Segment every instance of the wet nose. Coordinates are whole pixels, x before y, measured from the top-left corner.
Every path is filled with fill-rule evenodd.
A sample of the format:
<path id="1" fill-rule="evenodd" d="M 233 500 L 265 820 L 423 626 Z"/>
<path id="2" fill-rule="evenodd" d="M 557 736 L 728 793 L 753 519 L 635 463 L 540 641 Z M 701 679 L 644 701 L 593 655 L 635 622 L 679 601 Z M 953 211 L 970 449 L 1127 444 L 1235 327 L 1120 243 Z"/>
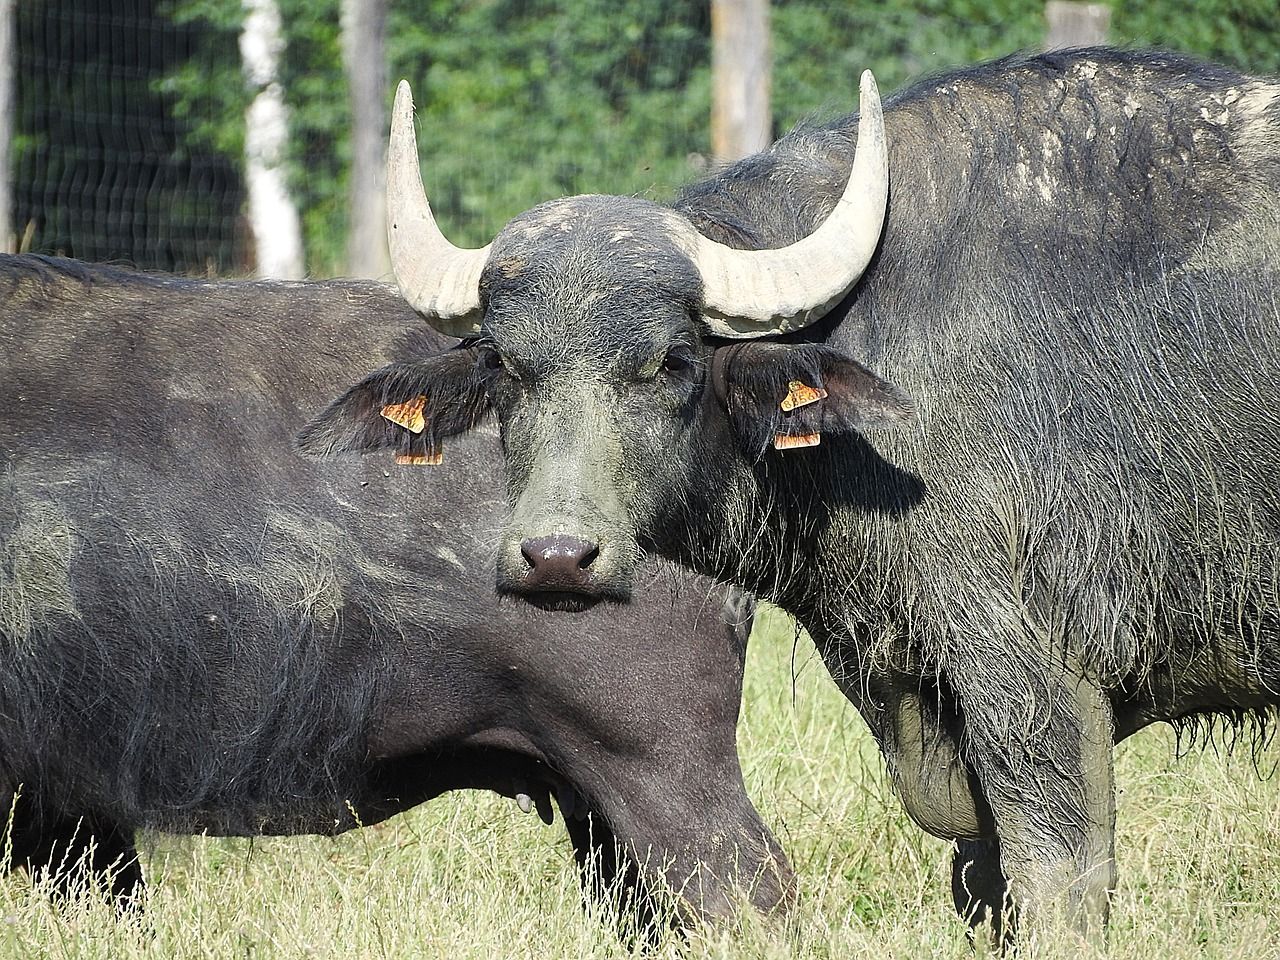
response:
<path id="1" fill-rule="evenodd" d="M 599 554 L 599 544 L 578 537 L 562 534 L 527 539 L 521 542 L 521 552 L 530 568 L 525 579 L 525 586 L 537 588 L 575 588 L 587 586 L 591 581 L 590 566 Z"/>

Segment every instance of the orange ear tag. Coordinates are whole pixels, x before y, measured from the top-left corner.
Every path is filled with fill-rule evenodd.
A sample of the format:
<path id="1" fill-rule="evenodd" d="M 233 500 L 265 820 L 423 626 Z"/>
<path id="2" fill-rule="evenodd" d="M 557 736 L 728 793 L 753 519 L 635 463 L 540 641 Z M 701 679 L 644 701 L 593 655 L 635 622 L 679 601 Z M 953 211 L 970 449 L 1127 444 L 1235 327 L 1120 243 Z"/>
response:
<path id="1" fill-rule="evenodd" d="M 394 462 L 398 465 L 430 466 L 438 465 L 443 462 L 443 454 L 441 450 L 436 452 L 428 454 L 397 454 Z"/>
<path id="2" fill-rule="evenodd" d="M 383 406 L 380 412 L 382 417 L 417 434 L 422 432 L 425 427 L 426 422 L 423 412 L 426 399 L 425 395 L 420 395 L 408 402 L 397 404 L 390 404 Z"/>
<path id="3" fill-rule="evenodd" d="M 828 393 L 825 389 L 811 387 L 798 380 L 793 380 L 788 383 L 788 393 L 780 403 L 780 408 L 786 412 L 809 405 L 827 397 Z"/>
<path id="4" fill-rule="evenodd" d="M 781 434 L 775 435 L 773 447 L 777 450 L 785 450 L 812 447 L 819 445 L 821 436 L 819 432 L 810 434 L 790 435 Z"/>

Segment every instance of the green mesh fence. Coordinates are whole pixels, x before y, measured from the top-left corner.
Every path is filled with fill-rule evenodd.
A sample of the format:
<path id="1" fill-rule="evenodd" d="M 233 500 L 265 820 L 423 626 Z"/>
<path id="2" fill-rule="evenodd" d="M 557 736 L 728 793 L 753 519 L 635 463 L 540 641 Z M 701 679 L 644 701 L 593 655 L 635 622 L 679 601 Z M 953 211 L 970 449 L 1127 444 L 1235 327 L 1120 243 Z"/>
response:
<path id="1" fill-rule="evenodd" d="M 190 124 L 175 115 L 175 97 L 164 93 L 165 76 L 202 56 L 198 24 L 180 24 L 163 15 L 152 0 L 60 0 L 50 3 L 19 0 L 15 11 L 13 63 L 16 101 L 11 172 L 14 197 L 10 223 L 23 249 L 95 260 L 120 260 L 155 269 L 189 272 L 219 272 L 245 266 L 237 238 L 241 196 L 237 159 L 219 151 L 192 149 Z"/>

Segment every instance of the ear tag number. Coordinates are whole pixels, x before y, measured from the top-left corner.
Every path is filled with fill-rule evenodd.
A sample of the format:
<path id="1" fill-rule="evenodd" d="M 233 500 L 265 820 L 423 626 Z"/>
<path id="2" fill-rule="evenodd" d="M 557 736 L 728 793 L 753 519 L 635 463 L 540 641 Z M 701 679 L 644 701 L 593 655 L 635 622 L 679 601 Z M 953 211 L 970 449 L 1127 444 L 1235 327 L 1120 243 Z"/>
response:
<path id="1" fill-rule="evenodd" d="M 793 380 L 788 383 L 788 393 L 780 403 L 781 411 L 788 412 L 809 405 L 827 397 L 828 393 L 825 389 L 812 387 L 798 380 Z"/>
<path id="2" fill-rule="evenodd" d="M 404 403 L 384 405 L 380 412 L 382 417 L 416 434 L 420 433 L 424 430 L 426 422 L 423 412 L 426 399 L 424 394 Z"/>
<path id="3" fill-rule="evenodd" d="M 822 437 L 820 433 L 793 435 L 779 434 L 775 436 L 773 443 L 775 449 L 780 451 L 818 446 Z"/>
<path id="4" fill-rule="evenodd" d="M 398 465 L 431 466 L 438 465 L 443 462 L 443 454 L 441 450 L 436 452 L 425 454 L 397 454 L 394 462 Z"/>
<path id="5" fill-rule="evenodd" d="M 820 387 L 812 387 L 798 380 L 793 380 L 788 382 L 788 392 L 779 405 L 782 411 L 786 413 L 813 404 L 828 396 L 828 392 Z M 816 446 L 820 443 L 821 435 L 816 433 L 790 435 L 786 434 L 775 434 L 773 445 L 776 450 L 798 449 Z"/>

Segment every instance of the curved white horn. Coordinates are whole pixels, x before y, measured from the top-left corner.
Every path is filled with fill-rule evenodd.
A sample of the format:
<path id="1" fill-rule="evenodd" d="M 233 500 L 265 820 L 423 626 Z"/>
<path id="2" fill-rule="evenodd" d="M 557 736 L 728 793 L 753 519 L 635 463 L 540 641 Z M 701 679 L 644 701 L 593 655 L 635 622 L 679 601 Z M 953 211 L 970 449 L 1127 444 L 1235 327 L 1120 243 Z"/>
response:
<path id="1" fill-rule="evenodd" d="M 393 270 L 401 292 L 407 302 L 441 332 L 460 338 L 477 332 L 479 324 L 479 277 L 489 255 L 489 246 L 476 250 L 456 247 L 445 238 L 436 223 L 422 183 L 413 120 L 413 103 L 409 83 L 403 79 L 398 86 L 394 104 L 387 163 L 388 243 Z"/>
<path id="2" fill-rule="evenodd" d="M 884 125 L 878 89 L 871 71 L 862 73 L 856 154 L 844 192 L 829 216 L 812 234 L 784 248 L 740 251 L 705 238 L 690 226 L 688 233 L 677 239 L 698 268 L 704 287 L 704 318 L 711 333 L 730 338 L 757 337 L 800 329 L 820 318 L 845 296 L 861 276 L 878 245 L 886 210 L 889 176 Z"/>

